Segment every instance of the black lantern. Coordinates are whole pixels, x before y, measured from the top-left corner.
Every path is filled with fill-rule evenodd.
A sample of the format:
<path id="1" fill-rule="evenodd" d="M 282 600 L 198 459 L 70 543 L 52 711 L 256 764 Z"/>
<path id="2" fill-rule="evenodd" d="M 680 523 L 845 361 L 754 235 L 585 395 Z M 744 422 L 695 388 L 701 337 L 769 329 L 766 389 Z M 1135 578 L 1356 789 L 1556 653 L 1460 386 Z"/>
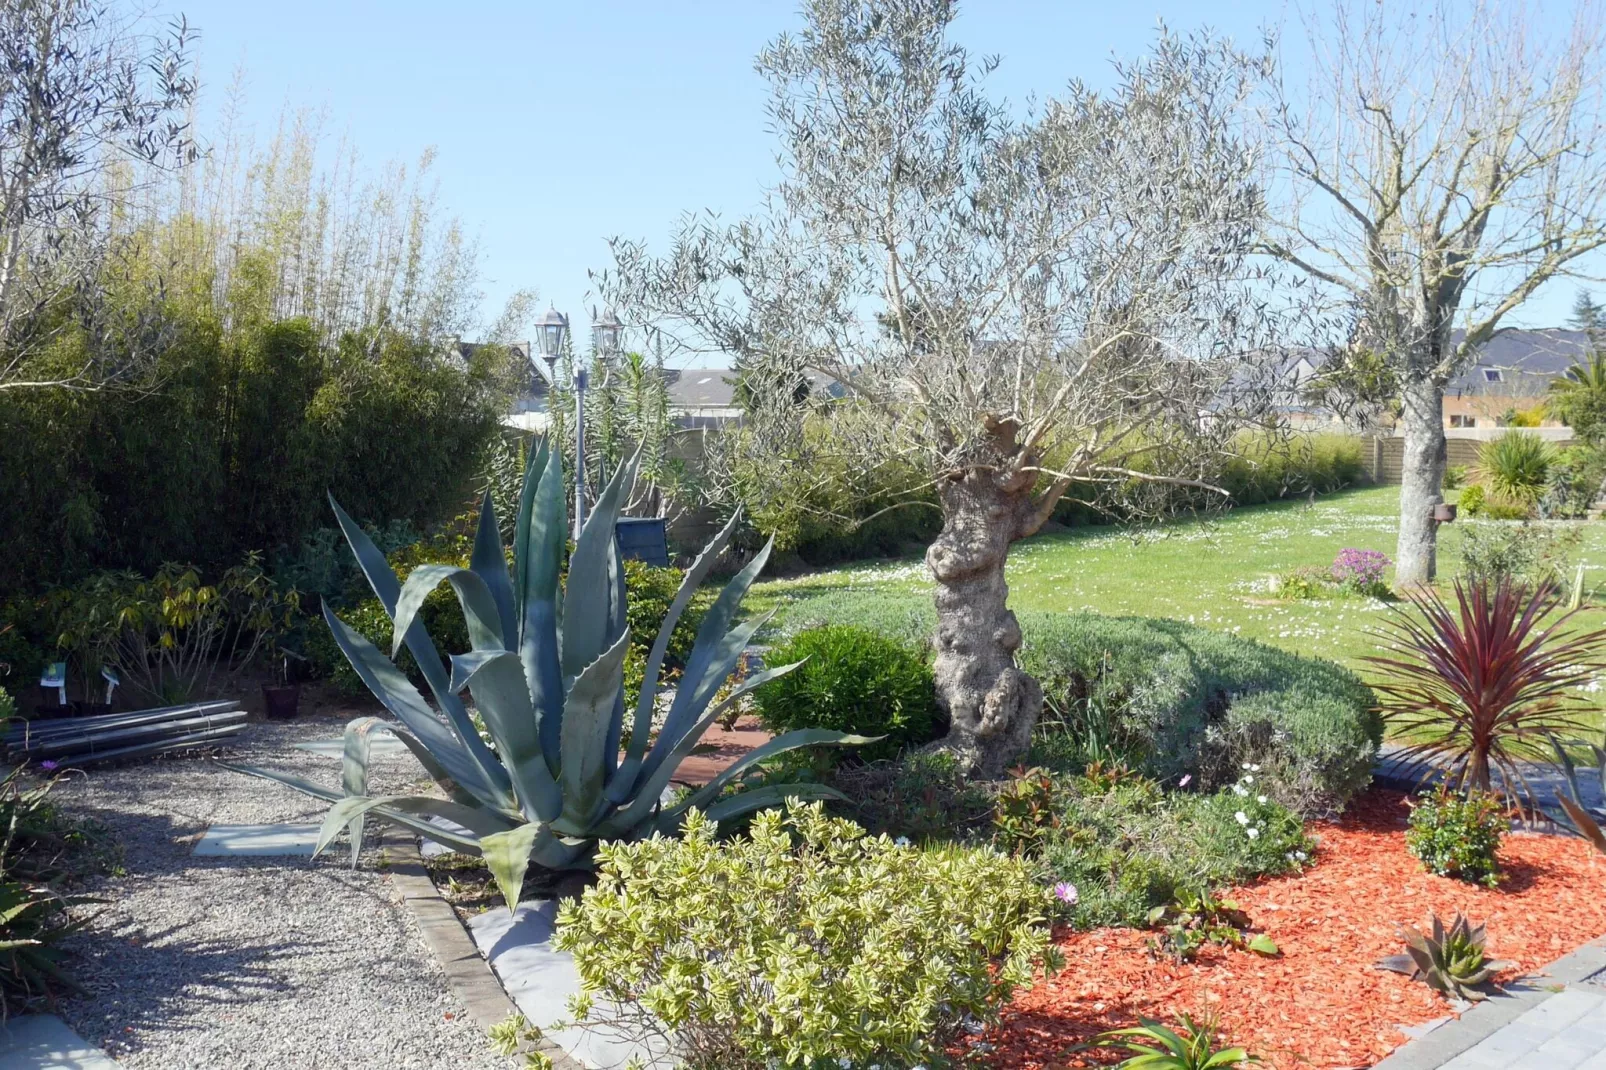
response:
<path id="1" fill-rule="evenodd" d="M 593 310 L 593 340 L 598 353 L 605 357 L 611 357 L 619 352 L 624 325 L 611 309 L 605 309 L 601 318 L 596 317 Z"/>
<path id="2" fill-rule="evenodd" d="M 539 346 L 542 357 L 550 364 L 554 364 L 562 354 L 569 326 L 568 318 L 550 307 L 548 311 L 537 323 Z"/>

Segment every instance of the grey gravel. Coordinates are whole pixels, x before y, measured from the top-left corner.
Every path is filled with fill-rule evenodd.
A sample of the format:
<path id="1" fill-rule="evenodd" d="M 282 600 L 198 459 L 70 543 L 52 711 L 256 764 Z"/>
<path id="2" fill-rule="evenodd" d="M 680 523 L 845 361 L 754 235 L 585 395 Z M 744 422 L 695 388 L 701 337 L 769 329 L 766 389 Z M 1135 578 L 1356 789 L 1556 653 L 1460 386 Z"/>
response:
<path id="1" fill-rule="evenodd" d="M 58 788 L 57 799 L 68 809 L 98 817 L 123 845 L 125 874 L 96 881 L 89 890 L 106 899 L 88 930 L 74 939 L 75 973 L 88 991 L 59 1009 L 70 1025 L 125 1066 L 175 1070 L 319 1068 L 323 1070 L 507 1070 L 514 1061 L 497 1056 L 456 999 L 370 847 L 359 870 L 350 870 L 345 849 L 321 859 L 193 857 L 192 844 L 209 824 L 317 821 L 325 804 L 273 783 L 223 770 L 207 759 L 156 760 L 77 774 Z M 338 760 L 294 749 L 293 743 L 339 734 L 344 720 L 321 717 L 284 724 L 252 724 L 229 756 L 338 787 Z M 419 769 L 410 755 L 374 759 L 371 782 L 376 791 L 417 790 Z"/>

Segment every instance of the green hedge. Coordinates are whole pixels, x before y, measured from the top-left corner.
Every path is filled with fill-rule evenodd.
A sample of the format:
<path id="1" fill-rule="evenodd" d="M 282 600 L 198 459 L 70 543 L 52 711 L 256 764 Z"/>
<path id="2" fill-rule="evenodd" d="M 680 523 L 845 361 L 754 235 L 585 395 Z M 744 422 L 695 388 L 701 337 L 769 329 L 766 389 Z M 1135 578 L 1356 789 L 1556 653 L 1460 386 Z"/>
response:
<path id="1" fill-rule="evenodd" d="M 1024 612 L 1019 615 L 1024 637 L 1021 664 L 1042 683 L 1052 710 L 1097 709 L 1115 720 L 1114 728 L 1145 772 L 1170 783 L 1190 774 L 1206 790 L 1232 784 L 1244 763 L 1261 765 L 1268 793 L 1289 808 L 1308 814 L 1335 810 L 1368 784 L 1382 728 L 1371 691 L 1350 670 L 1327 660 L 1300 656 L 1250 640 L 1168 619 Z M 904 642 L 926 640 L 934 630 L 935 616 L 928 597 L 918 594 L 879 594 L 870 600 L 857 591 L 819 597 L 784 611 L 782 631 L 789 632 L 829 620 L 854 624 Z"/>

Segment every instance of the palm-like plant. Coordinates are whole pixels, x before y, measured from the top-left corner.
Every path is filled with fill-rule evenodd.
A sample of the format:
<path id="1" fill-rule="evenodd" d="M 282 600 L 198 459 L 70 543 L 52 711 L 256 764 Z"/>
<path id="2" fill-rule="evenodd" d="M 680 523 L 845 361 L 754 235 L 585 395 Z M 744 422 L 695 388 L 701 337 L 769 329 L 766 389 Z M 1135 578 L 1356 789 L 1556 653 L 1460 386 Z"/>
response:
<path id="1" fill-rule="evenodd" d="M 1582 733 L 1590 706 L 1580 689 L 1605 667 L 1596 655 L 1606 630 L 1567 634 L 1573 612 L 1545 622 L 1560 607 L 1556 586 L 1548 581 L 1531 588 L 1506 578 L 1494 583 L 1482 580 L 1454 585 L 1457 605 L 1453 611 L 1434 591 L 1418 590 L 1408 594 L 1410 608 L 1395 606 L 1377 636 L 1393 654 L 1365 658 L 1383 671 L 1371 684 L 1381 698 L 1382 714 L 1398 735 L 1410 741 L 1401 752 L 1407 766 L 1427 775 L 1441 769 L 1451 787 L 1491 790 L 1491 772 L 1497 770 L 1507 792 L 1533 799 L 1519 763 L 1547 760 L 1550 736 Z"/>
<path id="2" fill-rule="evenodd" d="M 713 701 L 765 618 L 736 624 L 738 605 L 769 556 L 767 546 L 727 584 L 704 618 L 654 742 L 661 668 L 675 625 L 734 531 L 734 517 L 688 570 L 647 658 L 644 681 L 625 742 L 624 658 L 629 641 L 623 571 L 613 531 L 623 495 L 634 480 L 635 461 L 621 468 L 602 492 L 569 557 L 567 582 L 559 589 L 568 525 L 559 454 L 543 443 L 531 458 L 520 497 L 511 577 L 489 493 L 484 500 L 469 568 L 439 564 L 416 567 L 403 586 L 373 543 L 336 504 L 336 516 L 374 592 L 394 621 L 392 658 L 407 645 L 441 711 L 439 715 L 386 655 L 324 607 L 324 617 L 354 669 L 400 724 L 359 717 L 346 728 L 342 792 L 254 766 L 231 766 L 334 802 L 324 821 L 318 851 L 349 827 L 355 863 L 365 815 L 372 813 L 459 852 L 483 857 L 512 909 L 530 861 L 551 868 L 587 867 L 598 842 L 674 831 L 692 806 L 720 821 L 799 798 L 841 797 L 820 785 L 775 785 L 722 798 L 728 786 L 756 763 L 802 745 L 869 742 L 861 737 L 817 729 L 794 731 L 761 746 L 672 807 L 660 801 L 676 769 L 711 724 L 741 696 L 796 666 L 781 666 L 752 675 L 720 701 Z M 413 752 L 447 797 L 368 795 L 369 737 L 379 728 L 392 732 Z M 473 650 L 451 658 L 450 676 L 417 615 L 427 595 L 441 583 L 451 583 L 465 617 Z M 484 741 L 460 695 L 466 688 L 491 739 Z"/>
<path id="3" fill-rule="evenodd" d="M 1100 1036 L 1101 1046 L 1134 1053 L 1119 1065 L 1125 1070 L 1226 1070 L 1243 1064 L 1260 1062 L 1259 1058 L 1238 1047 L 1216 1050 L 1217 1030 L 1212 1022 L 1196 1023 L 1188 1014 L 1182 1014 L 1175 1028 L 1170 1028 L 1155 1020 L 1139 1017 L 1140 1026 L 1107 1032 Z"/>
<path id="4" fill-rule="evenodd" d="M 1495 498 L 1531 508 L 1543 492 L 1554 460 L 1554 453 L 1550 445 L 1536 435 L 1521 431 L 1511 431 L 1484 444 L 1479 453 L 1477 475 L 1487 494 Z"/>
<path id="5" fill-rule="evenodd" d="M 1592 347 L 1586 362 L 1575 362 L 1564 375 L 1552 381 L 1549 388 L 1550 396 L 1546 403 L 1546 411 L 1573 429 L 1582 440 L 1593 442 L 1606 430 L 1606 348 Z"/>

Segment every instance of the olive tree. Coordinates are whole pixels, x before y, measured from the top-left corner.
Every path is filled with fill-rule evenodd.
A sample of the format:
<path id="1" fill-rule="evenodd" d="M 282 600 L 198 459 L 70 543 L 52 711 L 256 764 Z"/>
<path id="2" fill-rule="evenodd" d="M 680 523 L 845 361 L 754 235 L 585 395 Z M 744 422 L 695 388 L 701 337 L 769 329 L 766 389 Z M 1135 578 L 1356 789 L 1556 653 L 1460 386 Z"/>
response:
<path id="1" fill-rule="evenodd" d="M 748 404 L 739 439 L 753 463 L 770 465 L 776 479 L 860 478 L 864 472 L 907 472 L 940 507 L 944 526 L 925 556 L 936 588 L 935 680 L 952 729 L 946 742 L 976 775 L 996 776 L 1025 749 L 1042 705 L 1041 687 L 1015 664 L 1022 633 L 1006 602 L 1005 562 L 1011 544 L 1038 531 L 1064 495 L 1164 483 L 1209 495 L 1209 465 L 1247 415 L 1263 415 L 1268 392 L 1258 297 L 1267 293 L 1249 258 L 1262 208 L 1257 158 L 1241 127 L 1244 106 L 1264 66 L 1208 38 L 1161 37 L 1149 56 L 1116 69 L 1116 86 L 1105 93 L 1073 81 L 1062 95 L 1015 112 L 985 91 L 995 60 L 977 60 L 947 37 L 956 6 L 948 0 L 809 0 L 800 31 L 777 38 L 756 60 L 773 91 L 768 112 L 780 141 L 781 176 L 761 214 L 733 223 L 690 216 L 663 257 L 632 241 L 614 241 L 615 266 L 599 280 L 610 302 L 690 348 L 736 358 Z"/>
<path id="2" fill-rule="evenodd" d="M 1606 24 L 1589 4 L 1580 7 L 1570 33 L 1546 37 L 1525 6 L 1444 1 L 1408 11 L 1369 1 L 1341 2 L 1306 24 L 1309 56 L 1283 69 L 1308 71 L 1306 79 L 1271 81 L 1267 116 L 1279 182 L 1269 249 L 1349 308 L 1364 346 L 1384 356 L 1398 384 L 1404 450 L 1396 571 L 1402 586 L 1431 581 L 1436 571 L 1436 522 L 1447 458 L 1442 399 L 1447 383 L 1476 360 L 1477 352 L 1546 281 L 1577 271 L 1606 241 L 1606 131 L 1601 75 Z"/>

